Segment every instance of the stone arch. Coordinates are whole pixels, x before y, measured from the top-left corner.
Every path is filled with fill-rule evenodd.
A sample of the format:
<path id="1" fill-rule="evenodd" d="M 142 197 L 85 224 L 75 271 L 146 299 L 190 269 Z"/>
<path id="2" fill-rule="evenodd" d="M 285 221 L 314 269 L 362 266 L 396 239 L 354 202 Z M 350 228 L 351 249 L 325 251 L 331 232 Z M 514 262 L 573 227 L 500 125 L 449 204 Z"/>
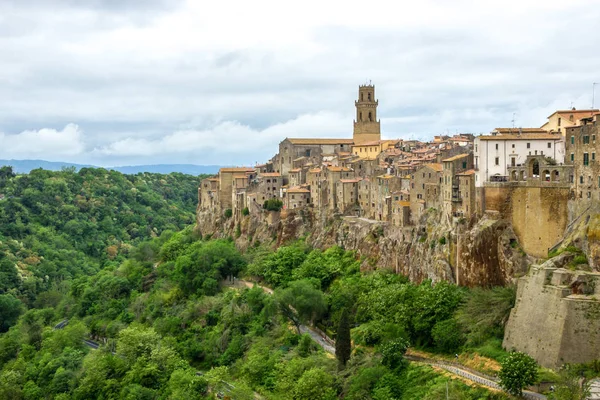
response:
<path id="1" fill-rule="evenodd" d="M 518 172 L 515 170 L 513 170 L 511 174 L 511 179 L 512 181 L 516 181 L 520 180 L 518 178 Z"/>
<path id="2" fill-rule="evenodd" d="M 550 171 L 548 170 L 544 170 L 541 177 L 543 181 L 550 181 L 551 177 L 550 175 Z"/>
<path id="3" fill-rule="evenodd" d="M 370 110 L 368 116 L 369 121 L 372 121 L 372 113 Z"/>
<path id="4" fill-rule="evenodd" d="M 531 160 L 529 166 L 529 173 L 528 175 L 532 177 L 539 177 L 540 173 L 540 170 L 539 161 L 535 158 Z"/>
<path id="5" fill-rule="evenodd" d="M 560 175 L 558 170 L 553 170 L 551 176 L 551 180 L 557 182 L 560 180 Z"/>
<path id="6" fill-rule="evenodd" d="M 519 179 L 520 181 L 524 181 L 525 179 L 525 174 L 524 170 L 520 170 L 519 175 Z"/>
<path id="7" fill-rule="evenodd" d="M 359 112 L 359 121 L 363 122 L 362 121 L 362 112 Z"/>

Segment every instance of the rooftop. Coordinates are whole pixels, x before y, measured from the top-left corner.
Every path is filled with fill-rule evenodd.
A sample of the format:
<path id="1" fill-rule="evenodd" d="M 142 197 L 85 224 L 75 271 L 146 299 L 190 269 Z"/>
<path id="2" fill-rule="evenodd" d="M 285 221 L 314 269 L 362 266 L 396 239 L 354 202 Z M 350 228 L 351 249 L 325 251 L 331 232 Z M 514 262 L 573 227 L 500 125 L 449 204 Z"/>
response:
<path id="1" fill-rule="evenodd" d="M 520 134 L 541 133 L 546 133 L 548 132 L 544 129 L 540 128 L 497 128 L 492 132 L 497 132 L 503 134 L 515 134 L 522 133 Z"/>
<path id="2" fill-rule="evenodd" d="M 567 114 L 569 115 L 574 114 L 580 115 L 584 114 L 585 115 L 587 114 L 592 115 L 595 113 L 600 112 L 600 110 L 598 109 L 587 109 L 581 110 L 571 109 L 569 110 L 558 110 L 551 114 L 551 115 L 547 117 L 550 118 L 554 115 L 557 114 Z"/>
<path id="3" fill-rule="evenodd" d="M 289 193 L 309 193 L 311 192 L 307 189 L 299 186 L 295 187 L 294 187 L 287 189 L 288 194 Z"/>
<path id="4" fill-rule="evenodd" d="M 542 133 L 530 133 L 522 135 L 516 134 L 508 134 L 478 136 L 480 140 L 558 140 L 562 139 L 562 134 Z"/>
<path id="5" fill-rule="evenodd" d="M 325 145 L 346 144 L 353 144 L 353 139 L 328 139 L 306 138 L 287 138 L 292 144 L 301 145 Z"/>
<path id="6" fill-rule="evenodd" d="M 328 166 L 327 169 L 332 172 L 348 172 L 352 171 L 351 169 L 346 167 L 332 166 Z"/>
<path id="7" fill-rule="evenodd" d="M 356 183 L 362 180 L 362 178 L 354 178 L 352 179 L 340 179 L 340 182 L 343 183 Z"/>
<path id="8" fill-rule="evenodd" d="M 443 171 L 443 167 L 441 163 L 430 163 L 426 164 L 423 164 L 423 167 L 427 167 L 434 170 L 438 172 L 442 172 Z"/>
<path id="9" fill-rule="evenodd" d="M 442 162 L 450 162 L 463 158 L 467 157 L 470 155 L 467 153 L 462 153 L 464 154 L 459 154 L 449 158 L 442 160 Z"/>
<path id="10" fill-rule="evenodd" d="M 280 173 L 272 172 L 270 173 L 265 173 L 259 174 L 263 177 L 280 177 L 281 175 Z"/>
<path id="11" fill-rule="evenodd" d="M 222 168 L 218 171 L 221 173 L 221 172 L 226 173 L 248 172 L 254 172 L 254 168 L 248 167 L 236 167 L 232 168 Z"/>
<path id="12" fill-rule="evenodd" d="M 469 169 L 471 170 L 467 170 L 457 174 L 456 175 L 466 176 L 473 175 L 475 174 L 475 170 L 473 169 Z"/>

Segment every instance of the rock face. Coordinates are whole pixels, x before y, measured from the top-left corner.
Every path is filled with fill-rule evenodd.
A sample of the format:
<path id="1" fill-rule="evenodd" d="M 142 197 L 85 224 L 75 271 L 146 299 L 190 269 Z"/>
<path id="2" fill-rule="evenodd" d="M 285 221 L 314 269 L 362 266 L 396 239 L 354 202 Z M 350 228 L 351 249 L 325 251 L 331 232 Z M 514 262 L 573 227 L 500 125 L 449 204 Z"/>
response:
<path id="1" fill-rule="evenodd" d="M 542 366 L 552 368 L 558 367 L 565 363 L 583 363 L 600 358 L 600 288 L 597 284 L 600 280 L 600 274 L 581 271 L 570 270 L 562 268 L 573 259 L 573 254 L 564 253 L 538 266 L 533 266 L 529 274 L 519 279 L 516 304 L 512 311 L 506 328 L 503 346 L 509 350 L 514 349 L 528 353 Z"/>
<path id="2" fill-rule="evenodd" d="M 490 286 L 503 285 L 512 281 L 513 277 L 525 274 L 530 261 L 518 245 L 517 239 L 509 223 L 487 216 L 474 225 L 465 221 L 453 223 L 441 217 L 439 212 L 431 210 L 424 216 L 420 225 L 408 227 L 396 227 L 386 223 L 361 218 L 335 215 L 327 217 L 314 215 L 310 209 L 291 211 L 254 213 L 237 221 L 213 215 L 209 212 L 198 212 L 197 227 L 201 234 L 216 237 L 233 237 L 241 251 L 258 242 L 276 247 L 302 237 L 312 246 L 323 249 L 335 245 L 354 251 L 364 259 L 363 269 L 387 268 L 407 276 L 415 283 L 429 278 L 433 281 L 447 280 L 465 286 Z"/>

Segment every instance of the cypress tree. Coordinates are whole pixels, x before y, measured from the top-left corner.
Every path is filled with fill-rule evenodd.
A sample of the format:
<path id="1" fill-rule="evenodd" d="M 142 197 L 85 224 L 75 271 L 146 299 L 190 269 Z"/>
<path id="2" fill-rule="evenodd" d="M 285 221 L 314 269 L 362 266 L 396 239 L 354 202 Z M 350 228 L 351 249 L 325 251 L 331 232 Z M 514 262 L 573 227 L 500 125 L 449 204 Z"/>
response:
<path id="1" fill-rule="evenodd" d="M 351 344 L 350 325 L 349 316 L 346 308 L 343 308 L 338 327 L 335 345 L 336 357 L 338 360 L 340 369 L 342 369 L 350 358 L 352 349 L 351 348 Z"/>

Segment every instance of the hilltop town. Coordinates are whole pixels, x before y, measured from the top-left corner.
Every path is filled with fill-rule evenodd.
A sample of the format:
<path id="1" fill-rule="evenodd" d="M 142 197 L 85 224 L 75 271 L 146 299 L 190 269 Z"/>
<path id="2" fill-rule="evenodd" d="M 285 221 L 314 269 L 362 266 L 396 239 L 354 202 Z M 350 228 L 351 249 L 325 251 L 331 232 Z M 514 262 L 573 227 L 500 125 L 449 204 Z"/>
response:
<path id="1" fill-rule="evenodd" d="M 448 221 L 480 219 L 485 213 L 498 213 L 513 220 L 513 225 L 526 253 L 542 257 L 562 236 L 568 218 L 548 223 L 552 226 L 541 229 L 538 235 L 527 235 L 525 231 L 528 224 L 540 225 L 538 216 L 511 218 L 517 210 L 511 202 L 520 194 L 528 198 L 542 189 L 550 189 L 553 197 L 585 200 L 598 199 L 600 183 L 596 160 L 596 138 L 600 113 L 598 109 L 555 111 L 540 127 L 496 128 L 486 135 L 458 134 L 451 137 L 443 135 L 437 136 L 430 143 L 411 140 L 382 140 L 380 121 L 377 113 L 378 103 L 373 85 L 361 85 L 355 102 L 356 114 L 352 139 L 307 138 L 285 138 L 279 145 L 279 152 L 266 163 L 252 167 L 222 168 L 217 176 L 202 180 L 199 190 L 199 211 L 210 210 L 219 215 L 231 213 L 235 221 L 248 214 L 260 213 L 275 200 L 280 200 L 282 211 L 309 209 L 318 216 L 324 214 L 338 214 L 386 222 L 394 226 L 407 227 L 419 224 L 428 209 L 438 209 L 441 213 L 441 218 Z M 561 219 L 559 213 L 552 213 L 553 218 Z"/>

